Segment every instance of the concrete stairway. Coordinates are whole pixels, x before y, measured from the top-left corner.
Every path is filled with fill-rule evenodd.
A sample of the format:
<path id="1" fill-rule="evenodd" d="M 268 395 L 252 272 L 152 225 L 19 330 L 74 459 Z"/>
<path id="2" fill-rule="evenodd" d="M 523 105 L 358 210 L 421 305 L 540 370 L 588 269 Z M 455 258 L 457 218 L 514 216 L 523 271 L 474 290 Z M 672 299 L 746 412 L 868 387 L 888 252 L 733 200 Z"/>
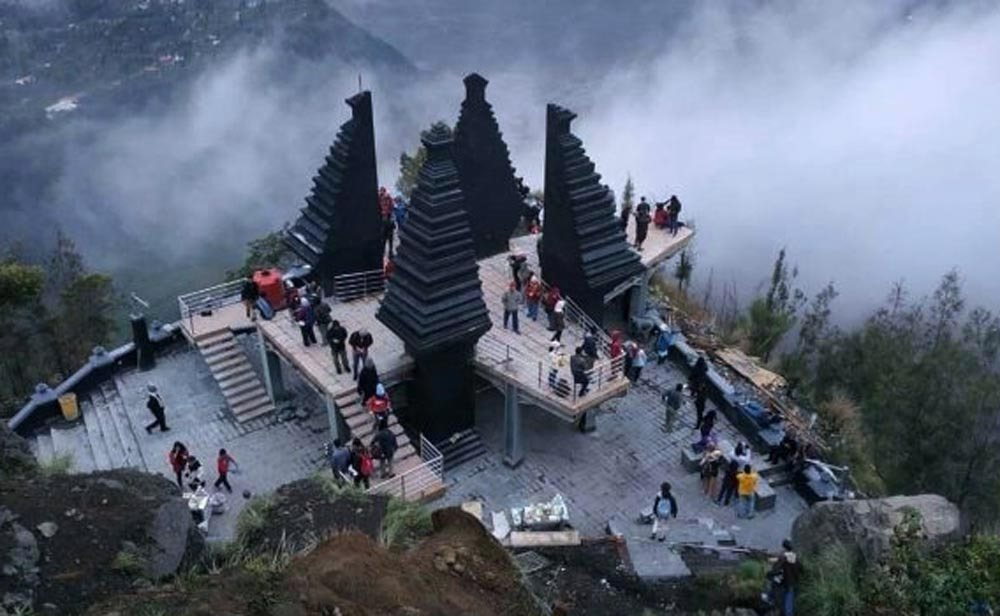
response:
<path id="1" fill-rule="evenodd" d="M 374 422 L 371 415 L 360 403 L 360 398 L 356 391 L 351 391 L 341 394 L 335 401 L 345 422 L 350 430 L 351 438 L 359 438 L 365 445 L 369 445 L 374 435 Z M 421 463 L 421 458 L 406 434 L 403 428 L 398 422 L 394 414 L 390 413 L 389 418 L 389 428 L 397 437 L 398 449 L 394 457 L 394 471 L 397 475 Z"/>
<path id="2" fill-rule="evenodd" d="M 48 461 L 58 456 L 69 455 L 73 459 L 70 472 L 81 473 L 119 468 L 133 468 L 144 471 L 149 469 L 140 448 L 136 431 L 144 427 L 133 425 L 118 391 L 113 382 L 105 382 L 78 400 L 81 418 L 72 424 L 57 424 L 47 431 L 35 436 L 34 445 L 36 456 L 41 461 Z"/>
<path id="3" fill-rule="evenodd" d="M 486 448 L 478 432 L 473 428 L 456 433 L 450 438 L 435 445 L 442 454 L 444 459 L 443 467 L 445 472 L 450 472 L 465 463 L 474 460 L 487 452 Z"/>
<path id="4" fill-rule="evenodd" d="M 264 387 L 253 368 L 242 347 L 238 343 L 231 330 L 226 329 L 207 334 L 196 338 L 196 343 L 201 353 L 220 388 L 229 407 L 237 421 L 242 423 L 274 411 L 274 407 Z"/>

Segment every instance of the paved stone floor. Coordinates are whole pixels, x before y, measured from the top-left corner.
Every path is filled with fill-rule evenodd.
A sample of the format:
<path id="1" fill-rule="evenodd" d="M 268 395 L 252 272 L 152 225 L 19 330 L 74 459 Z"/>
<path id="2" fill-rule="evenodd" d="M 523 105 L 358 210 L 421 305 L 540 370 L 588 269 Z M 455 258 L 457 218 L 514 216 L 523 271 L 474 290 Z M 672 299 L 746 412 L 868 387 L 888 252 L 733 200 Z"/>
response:
<path id="1" fill-rule="evenodd" d="M 174 479 L 166 458 L 174 440 L 182 441 L 205 465 L 205 477 L 210 487 L 217 477 L 215 460 L 220 448 L 225 448 L 239 462 L 239 473 L 229 475 L 234 492 L 228 499 L 228 512 L 212 517 L 208 538 L 212 540 L 229 540 L 233 536 L 236 519 L 246 503 L 241 494 L 245 489 L 254 494 L 270 491 L 285 483 L 309 476 L 324 465 L 322 447 L 328 437 L 328 423 L 325 413 L 313 404 L 301 404 L 310 414 L 305 418 L 279 422 L 275 413 L 240 425 L 234 420 L 206 364 L 196 350 L 190 349 L 159 358 L 155 370 L 148 373 L 133 371 L 120 375 L 116 381 L 150 471 Z M 145 386 L 149 381 L 159 385 L 167 407 L 169 432 L 147 435 L 140 426 L 148 421 L 145 405 Z M 286 383 L 296 384 L 296 379 L 289 374 Z"/>
<path id="2" fill-rule="evenodd" d="M 708 539 L 712 536 L 709 527 L 728 530 L 741 545 L 777 551 L 798 514 L 808 507 L 791 488 L 777 487 L 777 507 L 757 514 L 753 520 L 738 520 L 732 507 L 719 508 L 702 494 L 698 475 L 686 472 L 680 465 L 681 447 L 698 439 L 693 429 L 694 406 L 688 401 L 672 431 L 665 431 L 660 393 L 678 382 L 683 376 L 668 363 L 660 366 L 652 364 L 646 368 L 639 384 L 632 387 L 627 396 L 603 404 L 596 431 L 585 435 L 572 426 L 533 407 L 523 407 L 525 461 L 516 469 L 510 469 L 502 463 L 502 435 L 503 401 L 499 392 L 483 391 L 477 404 L 477 426 L 490 453 L 456 469 L 445 478 L 448 489 L 442 504 L 455 504 L 474 499 L 483 501 L 487 512 L 551 499 L 558 492 L 567 500 L 572 524 L 585 536 L 603 534 L 609 520 L 616 519 L 618 527 L 634 531 L 636 537 L 648 535 L 649 527 L 641 527 L 634 521 L 639 511 L 649 507 L 661 481 L 670 481 L 679 506 L 679 519 L 666 541 L 688 541 L 694 527 L 702 528 Z M 722 438 L 744 440 L 720 413 L 717 425 Z"/>

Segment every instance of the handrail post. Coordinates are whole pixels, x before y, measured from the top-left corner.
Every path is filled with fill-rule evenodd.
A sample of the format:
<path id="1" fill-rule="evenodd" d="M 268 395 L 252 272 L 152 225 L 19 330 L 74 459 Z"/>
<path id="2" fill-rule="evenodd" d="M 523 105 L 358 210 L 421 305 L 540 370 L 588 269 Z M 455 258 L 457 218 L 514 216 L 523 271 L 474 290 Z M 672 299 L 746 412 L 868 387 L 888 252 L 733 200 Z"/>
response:
<path id="1" fill-rule="evenodd" d="M 400 487 L 401 497 L 404 501 L 406 497 L 405 486 L 405 474 L 404 474 L 400 476 L 400 483 L 401 489 Z"/>

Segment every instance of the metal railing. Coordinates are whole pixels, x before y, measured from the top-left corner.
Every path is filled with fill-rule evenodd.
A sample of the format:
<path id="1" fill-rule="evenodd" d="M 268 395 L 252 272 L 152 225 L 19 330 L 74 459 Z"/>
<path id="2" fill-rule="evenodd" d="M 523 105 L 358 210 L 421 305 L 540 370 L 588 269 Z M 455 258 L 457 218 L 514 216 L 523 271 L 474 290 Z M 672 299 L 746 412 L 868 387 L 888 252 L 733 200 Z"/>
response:
<path id="1" fill-rule="evenodd" d="M 204 311 L 218 309 L 241 301 L 241 292 L 244 281 L 239 279 L 178 296 L 178 306 L 181 319 L 187 319 L 190 331 L 194 334 L 194 317 Z"/>
<path id="2" fill-rule="evenodd" d="M 587 382 L 586 393 L 580 397 L 581 383 L 577 383 L 569 366 L 569 357 L 565 357 L 565 365 L 558 365 L 548 356 L 542 359 L 527 356 L 521 349 L 514 347 L 488 333 L 482 336 L 476 346 L 476 360 L 493 368 L 498 372 L 507 374 L 514 380 L 525 386 L 534 383 L 536 392 L 555 401 L 573 406 L 595 392 L 620 384 L 625 376 L 623 370 L 624 354 L 614 358 L 607 357 L 595 361 L 592 368 L 584 372 Z"/>
<path id="3" fill-rule="evenodd" d="M 565 302 L 564 313 L 567 320 L 580 326 L 585 332 L 589 332 L 593 328 L 597 333 L 597 341 L 600 349 L 606 355 L 610 355 L 611 337 L 594 321 L 593 321 L 579 305 L 568 296 L 561 293 L 560 295 Z M 547 293 L 551 287 L 550 285 L 539 277 L 543 289 L 543 293 Z"/>
<path id="4" fill-rule="evenodd" d="M 404 499 L 419 500 L 443 486 L 444 480 L 444 461 L 442 453 L 421 433 L 419 443 L 419 454 L 422 462 L 415 467 L 405 472 L 373 485 L 366 491 L 370 493 L 386 494 Z"/>
<path id="5" fill-rule="evenodd" d="M 381 293 L 385 290 L 385 273 L 380 269 L 339 275 L 334 277 L 332 295 L 335 300 L 341 302 L 346 302 Z"/>

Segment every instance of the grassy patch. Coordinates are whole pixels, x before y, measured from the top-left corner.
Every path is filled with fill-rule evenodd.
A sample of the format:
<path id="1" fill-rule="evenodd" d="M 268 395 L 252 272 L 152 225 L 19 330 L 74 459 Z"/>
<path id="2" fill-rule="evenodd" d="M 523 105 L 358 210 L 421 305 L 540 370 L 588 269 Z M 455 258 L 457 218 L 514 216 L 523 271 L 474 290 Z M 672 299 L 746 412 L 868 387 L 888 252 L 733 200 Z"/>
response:
<path id="1" fill-rule="evenodd" d="M 400 499 L 394 498 L 389 501 L 386 513 L 382 521 L 382 529 L 380 535 L 380 540 L 383 545 L 389 548 L 407 548 L 432 533 L 433 528 L 430 514 L 425 507 Z"/>
<path id="2" fill-rule="evenodd" d="M 73 456 L 69 453 L 54 455 L 51 459 L 41 462 L 39 466 L 41 473 L 46 476 L 53 476 L 66 475 L 73 468 L 74 462 Z"/>
<path id="3" fill-rule="evenodd" d="M 236 526 L 235 542 L 240 550 L 247 550 L 262 539 L 265 531 L 269 515 L 278 502 L 274 494 L 256 495 L 251 499 L 239 516 Z"/>
<path id="4" fill-rule="evenodd" d="M 362 504 L 367 500 L 368 496 L 361 488 L 353 485 L 353 483 L 339 483 L 328 473 L 324 471 L 320 471 L 313 474 L 310 478 L 325 494 L 329 502 L 333 502 L 344 499 L 356 504 Z"/>
<path id="5" fill-rule="evenodd" d="M 139 556 L 130 550 L 122 550 L 117 553 L 110 566 L 112 570 L 127 575 L 137 575 L 143 571 L 143 563 Z"/>
<path id="6" fill-rule="evenodd" d="M 766 576 L 769 569 L 768 563 L 762 560 L 750 559 L 739 563 L 735 571 L 727 578 L 726 582 L 730 595 L 734 601 L 740 604 L 755 603 L 767 584 Z"/>
<path id="7" fill-rule="evenodd" d="M 834 543 L 817 556 L 805 562 L 805 574 L 797 601 L 797 605 L 803 613 L 819 616 L 852 616 L 861 614 L 864 608 L 864 602 L 857 580 L 858 566 L 849 549 L 840 543 Z"/>

